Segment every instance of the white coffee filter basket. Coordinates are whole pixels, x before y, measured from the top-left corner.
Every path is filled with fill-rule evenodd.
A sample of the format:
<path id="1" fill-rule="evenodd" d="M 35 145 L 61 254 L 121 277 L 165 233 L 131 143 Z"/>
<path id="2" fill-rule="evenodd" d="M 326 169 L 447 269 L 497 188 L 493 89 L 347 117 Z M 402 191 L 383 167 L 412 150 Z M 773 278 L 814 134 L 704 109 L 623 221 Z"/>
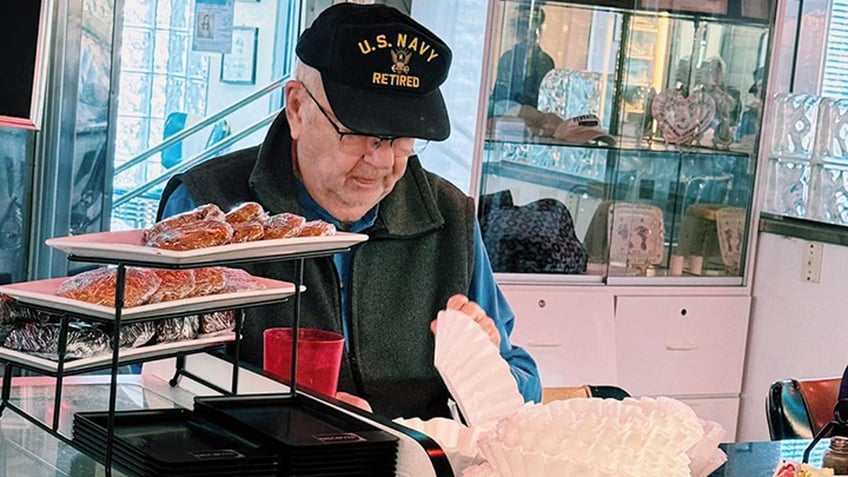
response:
<path id="1" fill-rule="evenodd" d="M 544 477 L 577 475 L 595 477 L 641 477 L 650 475 L 703 477 L 720 465 L 715 460 L 720 426 L 702 422 L 688 406 L 676 400 L 662 397 L 618 400 L 592 398 L 555 401 L 545 405 L 526 406 L 498 422 L 495 428 L 483 434 L 478 442 L 487 463 L 466 468 L 462 476 L 480 476 L 491 475 L 505 477 L 533 476 Z"/>
<path id="2" fill-rule="evenodd" d="M 450 393 L 456 402 L 467 425 L 471 427 L 491 427 L 500 419 L 513 413 L 524 405 L 524 399 L 518 390 L 517 383 L 510 370 L 507 362 L 500 356 L 498 348 L 492 343 L 484 330 L 467 314 L 454 310 L 443 310 L 438 313 L 435 340 L 434 362 Z"/>
<path id="3" fill-rule="evenodd" d="M 465 468 L 484 462 L 477 444 L 479 437 L 484 431 L 480 428 L 470 428 L 452 419 L 438 417 L 427 420 L 416 418 L 409 419 L 401 418 L 393 420 L 402 425 L 419 431 L 435 440 L 447 455 L 455 476 L 460 476 Z"/>

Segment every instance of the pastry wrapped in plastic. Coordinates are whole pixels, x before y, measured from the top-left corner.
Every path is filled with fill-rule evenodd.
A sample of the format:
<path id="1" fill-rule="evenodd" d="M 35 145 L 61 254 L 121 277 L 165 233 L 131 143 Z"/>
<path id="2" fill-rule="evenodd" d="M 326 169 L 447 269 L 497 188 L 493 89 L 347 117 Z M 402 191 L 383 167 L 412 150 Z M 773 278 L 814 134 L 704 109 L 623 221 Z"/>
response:
<path id="1" fill-rule="evenodd" d="M 230 243 L 240 243 L 261 240 L 264 238 L 264 224 L 258 221 L 249 221 L 245 222 L 239 223 L 232 225 L 233 229 L 233 236 Z"/>
<path id="2" fill-rule="evenodd" d="M 199 330 L 199 317 L 195 315 L 183 317 L 166 319 L 157 321 L 156 325 L 155 342 L 160 343 L 186 340 L 196 338 Z"/>
<path id="3" fill-rule="evenodd" d="M 71 277 L 62 282 L 56 291 L 57 295 L 94 304 L 111 307 L 115 307 L 115 288 L 117 280 L 117 268 L 98 268 Z M 146 303 L 159 287 L 160 279 L 154 270 L 132 267 L 128 267 L 125 274 L 124 307 L 133 307 Z"/>
<path id="4" fill-rule="evenodd" d="M 254 290 L 261 290 L 266 288 L 265 284 L 261 282 L 244 270 L 235 268 L 223 268 L 222 272 L 224 279 L 224 285 L 218 293 L 231 293 Z"/>
<path id="5" fill-rule="evenodd" d="M 277 239 L 294 237 L 298 236 L 302 228 L 306 221 L 305 217 L 295 214 L 286 212 L 271 216 L 265 225 L 264 239 Z"/>
<path id="6" fill-rule="evenodd" d="M 157 289 L 149 299 L 147 303 L 156 303 L 181 299 L 190 296 L 193 292 L 195 288 L 195 274 L 194 269 L 180 270 L 155 269 L 154 272 L 160 278 L 160 283 Z"/>
<path id="7" fill-rule="evenodd" d="M 224 273 L 225 267 L 203 267 L 194 269 L 195 281 L 195 286 L 189 297 L 202 296 L 215 294 L 220 292 L 224 286 Z"/>
<path id="8" fill-rule="evenodd" d="M 17 300 L 7 295 L 0 293 L 0 325 L 15 324 L 20 322 L 43 321 L 49 318 L 47 313 L 35 310 L 21 303 Z"/>
<path id="9" fill-rule="evenodd" d="M 53 360 L 57 360 L 60 334 L 60 323 L 24 323 L 14 328 L 8 335 L 3 343 L 5 347 Z M 86 323 L 69 323 L 65 359 L 78 358 L 83 358 L 110 351 L 109 337 L 100 329 Z"/>
<path id="10" fill-rule="evenodd" d="M 331 223 L 321 220 L 313 220 L 305 223 L 297 236 L 303 237 L 312 236 L 331 236 L 336 234 L 336 227 Z"/>
<path id="11" fill-rule="evenodd" d="M 225 221 L 225 215 L 221 209 L 215 204 L 205 204 L 188 211 L 169 217 L 158 222 L 152 227 L 145 230 L 142 235 L 142 239 L 145 243 L 149 241 L 151 237 L 157 235 L 166 230 L 177 228 L 186 224 L 209 220 L 220 221 Z"/>
<path id="12" fill-rule="evenodd" d="M 230 310 L 228 311 L 221 311 L 200 315 L 200 328 L 199 333 L 204 335 L 225 332 L 234 330 L 235 326 L 235 311 Z"/>
<path id="13" fill-rule="evenodd" d="M 152 247 L 178 251 L 191 250 L 229 244 L 233 236 L 233 227 L 224 221 L 210 220 L 205 220 L 184 224 L 176 227 L 168 228 L 156 234 L 151 234 L 145 244 Z"/>
<path id="14" fill-rule="evenodd" d="M 151 228 L 145 230 L 141 237 L 142 241 L 147 242 L 152 237 L 161 233 L 166 230 L 173 229 L 188 224 L 208 220 L 215 220 L 222 222 L 225 220 L 226 216 L 222 210 L 216 204 L 204 204 L 196 207 L 180 214 L 174 215 L 155 223 Z"/>
<path id="15" fill-rule="evenodd" d="M 245 202 L 226 213 L 224 220 L 232 225 L 248 222 L 259 222 L 261 223 L 267 220 L 267 214 L 263 207 L 258 202 Z"/>
<path id="16" fill-rule="evenodd" d="M 156 333 L 156 324 L 152 321 L 147 321 L 143 322 L 135 322 L 127 324 L 122 324 L 119 339 L 119 344 L 120 348 L 135 348 L 150 344 Z M 103 329 L 107 336 L 111 339 L 114 327 L 110 326 L 104 326 Z"/>

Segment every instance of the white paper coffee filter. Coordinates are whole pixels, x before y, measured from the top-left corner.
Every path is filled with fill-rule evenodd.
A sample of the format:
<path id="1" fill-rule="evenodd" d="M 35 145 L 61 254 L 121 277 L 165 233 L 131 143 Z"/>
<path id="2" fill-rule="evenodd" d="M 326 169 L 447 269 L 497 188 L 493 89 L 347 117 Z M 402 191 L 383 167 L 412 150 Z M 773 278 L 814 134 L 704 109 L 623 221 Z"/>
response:
<path id="1" fill-rule="evenodd" d="M 619 400 L 586 398 L 554 401 L 544 405 L 527 405 L 499 421 L 495 427 L 481 436 L 478 442 L 483 455 L 494 470 L 501 476 L 559 476 L 563 475 L 637 477 L 652 475 L 675 476 L 688 476 L 690 472 L 690 459 L 686 451 L 704 438 L 704 427 L 691 409 L 681 402 L 667 398 L 647 398 Z"/>
<path id="2" fill-rule="evenodd" d="M 686 451 L 691 460 L 690 467 L 690 472 L 693 477 L 705 477 L 722 465 L 727 461 L 727 456 L 718 446 L 723 440 L 726 434 L 725 429 L 715 421 L 703 420 L 701 421 L 704 431 L 704 437 L 693 446 Z"/>
<path id="3" fill-rule="evenodd" d="M 466 314 L 455 310 L 443 310 L 438 313 L 434 361 L 436 367 L 469 426 L 491 426 L 503 417 L 511 414 L 524 405 L 524 400 L 519 391 L 515 380 L 506 361 L 500 356 L 498 348 L 490 341 L 485 331 Z"/>
<path id="4" fill-rule="evenodd" d="M 492 467 L 489 463 L 485 462 L 484 463 L 469 467 L 466 468 L 461 475 L 463 477 L 501 477 Z"/>
<path id="5" fill-rule="evenodd" d="M 477 444 L 478 438 L 484 431 L 479 428 L 469 428 L 451 419 L 438 417 L 427 420 L 423 420 L 419 418 L 406 419 L 400 418 L 393 421 L 405 426 L 419 431 L 434 439 L 445 452 L 449 460 L 455 475 L 459 476 L 466 467 L 472 466 L 483 462 L 484 460 Z"/>

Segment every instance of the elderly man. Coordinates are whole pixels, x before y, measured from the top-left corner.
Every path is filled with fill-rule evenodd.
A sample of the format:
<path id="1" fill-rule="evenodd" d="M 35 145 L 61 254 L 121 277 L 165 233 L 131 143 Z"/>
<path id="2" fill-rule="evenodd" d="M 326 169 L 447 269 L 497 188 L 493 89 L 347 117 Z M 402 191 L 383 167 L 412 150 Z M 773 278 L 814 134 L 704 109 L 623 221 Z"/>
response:
<path id="1" fill-rule="evenodd" d="M 541 391 L 537 367 L 527 352 L 509 343 L 514 316 L 494 280 L 475 217 L 473 201 L 449 182 L 423 169 L 416 155 L 423 141 L 447 139 L 451 128 L 439 86 L 447 77 L 452 52 L 436 35 L 390 6 L 341 3 L 326 9 L 300 37 L 296 50 L 299 60 L 294 79 L 285 85 L 286 110 L 273 122 L 262 145 L 210 160 L 174 178 L 167 186 L 160 205 L 160 218 L 206 203 L 214 203 L 227 210 L 244 201 L 259 201 L 270 213 L 291 212 L 332 223 L 342 230 L 365 233 L 370 238 L 349 252 L 324 259 L 310 259 L 305 264 L 301 325 L 344 333 L 346 344 L 337 398 L 365 406 L 366 400 L 378 415 L 427 418 L 448 415 L 448 393 L 433 364 L 433 321 L 440 308 L 458 309 L 470 315 L 487 333 L 509 365 L 525 400 L 539 400 Z M 248 311 L 242 348 L 246 361 L 262 365 L 262 330 L 272 326 L 287 326 L 292 322 L 293 306 L 287 304 Z M 292 280 L 293 264 L 285 262 L 250 266 L 250 271 L 256 275 Z"/>

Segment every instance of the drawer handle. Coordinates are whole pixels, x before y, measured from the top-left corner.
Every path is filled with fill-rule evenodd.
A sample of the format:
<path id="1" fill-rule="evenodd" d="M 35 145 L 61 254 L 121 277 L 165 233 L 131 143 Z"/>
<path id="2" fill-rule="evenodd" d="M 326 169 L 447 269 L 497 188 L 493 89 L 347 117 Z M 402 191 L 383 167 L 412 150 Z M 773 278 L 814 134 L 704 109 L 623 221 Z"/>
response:
<path id="1" fill-rule="evenodd" d="M 692 351 L 697 349 L 699 347 L 695 344 L 667 344 L 666 349 L 670 351 Z"/>
<path id="2" fill-rule="evenodd" d="M 549 342 L 539 342 L 531 341 L 527 343 L 528 348 L 529 347 L 546 348 L 553 348 L 561 346 L 561 343 Z"/>

